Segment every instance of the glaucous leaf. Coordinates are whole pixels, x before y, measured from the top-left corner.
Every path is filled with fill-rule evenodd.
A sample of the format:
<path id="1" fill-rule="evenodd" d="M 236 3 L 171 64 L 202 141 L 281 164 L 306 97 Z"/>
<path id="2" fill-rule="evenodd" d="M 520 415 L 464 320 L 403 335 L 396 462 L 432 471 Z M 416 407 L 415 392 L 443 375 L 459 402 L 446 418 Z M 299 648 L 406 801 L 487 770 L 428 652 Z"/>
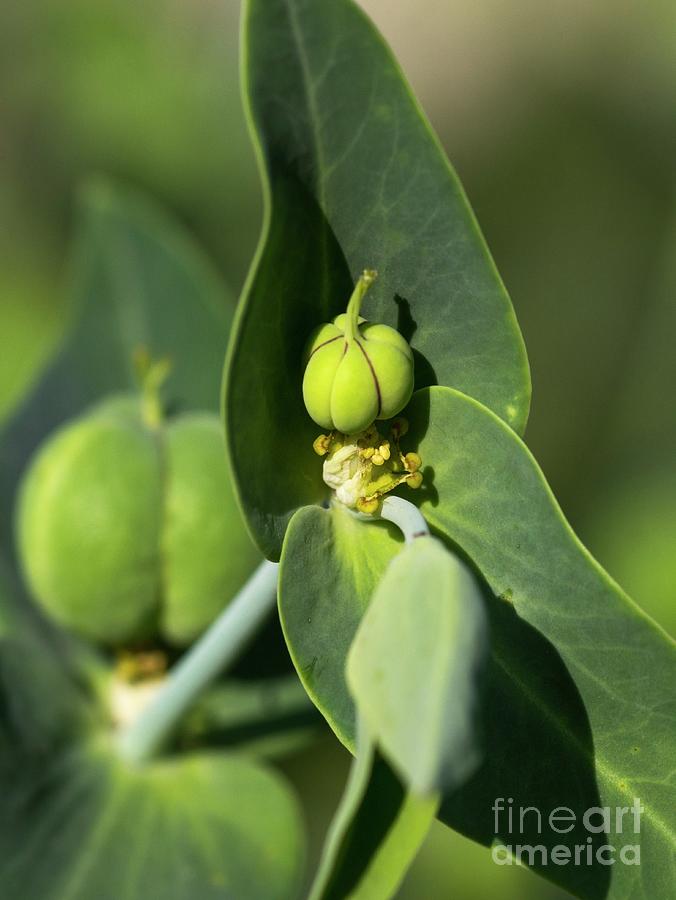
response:
<path id="1" fill-rule="evenodd" d="M 421 797 L 408 793 L 375 748 L 366 728 L 360 727 L 357 752 L 351 767 L 345 791 L 328 833 L 318 871 L 308 900 L 341 900 L 346 897 L 356 900 L 383 900 L 395 895 L 397 889 L 428 831 L 438 808 L 439 796 Z"/>
<path id="2" fill-rule="evenodd" d="M 376 589 L 359 626 L 347 658 L 347 682 L 360 714 L 374 739 L 411 791 L 422 796 L 456 787 L 475 770 L 483 754 L 476 726 L 480 692 L 480 674 L 488 647 L 486 616 L 481 591 L 475 574 L 433 536 L 416 537 L 390 563 Z"/>
<path id="3" fill-rule="evenodd" d="M 315 326 L 344 311 L 354 281 L 364 268 L 376 268 L 380 275 L 363 308 L 367 319 L 397 326 L 414 348 L 417 386 L 448 383 L 479 398 L 516 429 L 524 429 L 531 386 L 525 352 L 513 310 L 456 176 L 390 52 L 373 26 L 351 0 L 247 0 L 244 10 L 243 65 L 244 92 L 264 186 L 266 212 L 260 246 L 246 286 L 224 379 L 224 407 L 231 456 L 244 509 L 263 552 L 278 559 L 286 527 L 296 507 L 321 501 L 326 491 L 311 464 L 311 443 L 317 432 L 302 406 L 302 347 Z"/>
<path id="4" fill-rule="evenodd" d="M 317 507 L 308 507 L 298 511 L 291 521 L 284 544 L 279 573 L 279 609 L 281 622 L 291 656 L 305 689 L 342 742 L 353 747 L 355 724 L 354 704 L 348 692 L 345 677 L 345 663 L 351 643 L 370 599 L 387 565 L 403 544 L 395 528 L 384 522 L 370 524 L 361 521 L 345 508 L 338 507 L 328 510 Z"/>
<path id="5" fill-rule="evenodd" d="M 112 755 L 107 745 L 97 743 L 52 759 L 39 771 L 34 771 L 30 780 L 19 776 L 3 787 L 0 836 L 0 889 L 3 896 L 39 900 L 135 900 L 151 897 L 181 900 L 193 896 L 211 900 L 289 900 L 297 895 L 303 850 L 301 823 L 296 803 L 278 776 L 244 759 L 225 755 L 199 755 L 159 761 L 145 767 L 131 768 Z"/>
<path id="6" fill-rule="evenodd" d="M 140 767 L 129 767 L 114 751 L 115 734 L 105 700 L 109 693 L 108 671 L 96 656 L 32 615 L 31 608 L 22 602 L 10 568 L 0 561 L 0 794 L 0 896 L 33 900 L 142 900 L 150 896 L 183 899 L 189 896 L 235 900 L 296 898 L 299 885 L 304 841 L 297 804 L 280 776 L 241 756 L 211 753 L 171 757 Z M 244 716 L 241 706 L 230 718 L 233 731 Z"/>
<path id="7" fill-rule="evenodd" d="M 576 815 L 572 830 L 564 836 L 567 846 L 591 846 L 592 864 L 548 866 L 536 855 L 532 867 L 577 896 L 592 899 L 623 897 L 638 878 L 647 896 L 662 896 L 673 879 L 669 851 L 674 841 L 673 792 L 668 773 L 673 759 L 676 667 L 672 641 L 630 601 L 584 549 L 567 524 L 533 458 L 514 432 L 482 405 L 451 389 L 436 387 L 416 393 L 409 411 L 411 428 L 405 440 L 422 456 L 425 480 L 419 492 L 406 495 L 418 501 L 432 528 L 481 571 L 492 592 L 487 601 L 492 650 L 485 675 L 481 722 L 487 754 L 481 767 L 462 787 L 446 797 L 439 814 L 444 821 L 481 843 L 543 845 L 549 853 L 563 837 L 545 824 L 553 809 L 563 805 Z M 340 511 L 304 510 L 295 517 L 288 533 L 280 574 L 280 607 L 291 652 L 306 688 L 343 742 L 354 748 L 355 716 L 342 667 L 370 594 L 399 546 L 383 527 L 349 518 L 353 527 L 347 531 L 332 524 L 350 515 Z M 593 855 L 606 843 L 616 847 L 640 842 L 642 866 L 604 865 Z M 631 807 L 636 797 L 644 805 L 640 835 L 614 833 L 615 808 Z M 590 833 L 582 822 L 587 809 L 610 806 L 614 824 L 611 833 Z M 545 826 L 532 813 L 509 829 L 506 811 L 496 824 L 493 803 L 511 798 L 513 809 L 536 807 Z"/>
<path id="8" fill-rule="evenodd" d="M 675 753 L 676 659 L 673 642 L 620 589 L 587 552 L 571 530 L 533 457 L 514 432 L 481 404 L 449 388 L 434 388 L 417 393 L 409 411 L 411 428 L 408 437 L 425 461 L 429 490 L 420 506 L 431 526 L 469 556 L 500 601 L 492 611 L 493 657 L 489 681 L 489 700 L 484 711 L 487 745 L 497 748 L 465 788 L 448 800 L 441 818 L 488 844 L 496 837 L 492 804 L 497 797 L 513 797 L 515 807 L 537 806 L 545 815 L 561 803 L 580 814 L 594 806 L 609 807 L 613 815 L 608 834 L 597 835 L 578 827 L 567 836 L 567 844 L 583 843 L 591 836 L 618 849 L 625 844 L 641 843 L 641 866 L 612 865 L 542 867 L 541 871 L 581 897 L 624 897 L 640 889 L 645 896 L 666 896 L 674 877 L 672 851 L 676 837 L 672 812 L 675 796 L 670 774 Z M 632 806 L 637 797 L 644 808 L 638 835 L 625 824 L 625 834 L 616 831 L 615 809 Z M 538 836 L 532 821 L 526 843 L 561 843 L 561 835 L 549 830 Z"/>

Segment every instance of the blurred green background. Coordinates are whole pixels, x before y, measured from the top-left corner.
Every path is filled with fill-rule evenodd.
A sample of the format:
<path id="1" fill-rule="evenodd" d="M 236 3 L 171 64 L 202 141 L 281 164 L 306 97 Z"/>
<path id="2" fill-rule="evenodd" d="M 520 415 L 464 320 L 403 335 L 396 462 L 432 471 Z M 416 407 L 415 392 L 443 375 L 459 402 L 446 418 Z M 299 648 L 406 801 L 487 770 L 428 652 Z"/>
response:
<path id="1" fill-rule="evenodd" d="M 673 634 L 676 630 L 676 44 L 676 6 L 669 0 L 650 3 L 576 0 L 420 0 L 414 3 L 363 0 L 363 4 L 391 43 L 458 170 L 515 305 L 526 339 L 533 373 L 534 401 L 527 438 L 574 528 L 596 556 L 643 607 Z M 261 205 L 257 175 L 240 105 L 237 67 L 238 3 L 231 0 L 27 0 L 0 5 L 0 416 L 8 412 L 59 340 L 70 315 L 65 285 L 75 190 L 85 174 L 103 172 L 151 192 L 187 224 L 236 291 L 240 288 L 259 233 Z M 486 851 L 436 827 L 401 892 L 403 898 L 555 898 L 563 895 L 520 869 L 494 867 Z M 347 758 L 330 740 L 285 765 L 304 796 L 314 844 L 318 845 L 345 775 Z"/>

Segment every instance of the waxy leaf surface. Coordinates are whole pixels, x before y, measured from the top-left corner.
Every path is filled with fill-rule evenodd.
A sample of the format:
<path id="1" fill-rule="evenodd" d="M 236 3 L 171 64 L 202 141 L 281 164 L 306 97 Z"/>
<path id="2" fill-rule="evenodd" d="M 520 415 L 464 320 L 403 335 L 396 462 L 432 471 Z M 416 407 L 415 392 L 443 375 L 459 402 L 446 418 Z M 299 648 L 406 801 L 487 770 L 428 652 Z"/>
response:
<path id="1" fill-rule="evenodd" d="M 341 900 L 346 897 L 356 900 L 381 900 L 393 896 L 432 824 L 439 802 L 438 794 L 424 798 L 408 793 L 376 749 L 366 729 L 362 727 L 359 731 L 357 754 L 352 764 L 346 788 L 329 830 L 318 871 L 308 900 Z"/>
<path id="2" fill-rule="evenodd" d="M 347 660 L 347 681 L 361 717 L 365 720 L 369 731 L 407 786 L 420 796 L 459 786 L 477 766 L 483 752 L 476 726 L 479 698 L 480 673 L 487 648 L 487 626 L 481 589 L 474 573 L 433 536 L 415 538 L 391 561 L 377 587 L 356 633 Z"/>
<path id="3" fill-rule="evenodd" d="M 244 759 L 225 755 L 199 755 L 158 762 L 139 769 L 129 768 L 102 747 L 82 748 L 46 762 L 27 784 L 20 778 L 4 788 L 0 835 L 0 888 L 3 896 L 40 900 L 141 900 L 150 896 L 181 900 L 193 895 L 208 900 L 291 900 L 297 893 L 302 857 L 301 827 L 296 803 L 278 776 Z"/>
<path id="4" fill-rule="evenodd" d="M 190 895 L 217 900 L 296 900 L 305 845 L 298 808 L 283 780 L 272 771 L 236 755 L 205 753 L 168 758 L 139 767 L 128 766 L 115 753 L 115 732 L 103 699 L 106 672 L 92 651 L 76 651 L 67 638 L 33 619 L 8 568 L 0 561 L 0 790 L 3 800 L 0 810 L 0 897 L 36 900 L 143 900 L 149 896 L 183 900 Z"/>
<path id="5" fill-rule="evenodd" d="M 325 509 L 309 507 L 297 512 L 290 524 L 280 565 L 279 606 L 281 622 L 292 658 L 306 689 L 340 739 L 351 746 L 355 727 L 354 706 L 345 683 L 345 663 L 349 647 L 371 597 L 388 563 L 403 545 L 394 527 L 382 522 L 373 524 L 361 522 L 345 508 Z"/>
<path id="6" fill-rule="evenodd" d="M 514 732 L 514 714 L 523 715 L 529 707 L 558 741 L 558 754 L 529 734 L 539 758 L 540 794 L 547 790 L 566 804 L 562 783 L 552 775 L 566 764 L 583 785 L 585 778 L 596 785 L 599 800 L 585 804 L 612 808 L 611 833 L 602 835 L 603 841 L 617 848 L 641 841 L 641 866 L 592 866 L 581 896 L 666 896 L 675 879 L 676 824 L 673 815 L 676 792 L 671 775 L 676 754 L 676 653 L 669 637 L 626 596 L 583 547 L 564 518 L 535 460 L 514 432 L 481 405 L 451 389 L 435 388 L 419 393 L 412 404 L 410 438 L 432 470 L 429 474 L 436 497 L 430 497 L 420 506 L 430 524 L 471 558 L 494 592 L 513 613 L 513 638 L 494 643 L 494 662 L 501 692 L 520 698 L 485 712 L 496 741 Z M 509 778 L 487 764 L 459 800 L 449 802 L 446 818 L 455 824 L 464 807 L 475 804 L 484 811 L 484 837 L 492 814 L 488 797 L 511 796 L 523 806 L 538 804 L 517 781 L 512 792 Z M 631 807 L 637 797 L 644 807 L 640 834 L 616 833 L 615 808 Z M 535 637 L 561 661 L 558 682 L 545 682 L 547 670 L 534 654 Z M 546 770 L 543 765 L 549 756 L 552 767 L 559 756 L 558 768 Z M 521 646 L 517 636 L 520 626 L 525 636 Z M 511 752 L 503 742 L 501 757 Z M 562 869 L 556 875 L 566 885 Z"/>
<path id="7" fill-rule="evenodd" d="M 296 507 L 320 501 L 326 492 L 311 458 L 312 439 L 318 433 L 302 406 L 302 349 L 313 327 L 344 311 L 354 281 L 365 267 L 378 269 L 379 277 L 363 305 L 365 318 L 398 327 L 414 348 L 417 385 L 450 384 L 480 399 L 517 430 L 524 429 L 531 387 L 525 353 L 512 308 L 457 178 L 388 48 L 370 22 L 351 0 L 247 0 L 243 9 L 243 86 L 264 184 L 266 212 L 261 244 L 246 288 L 226 369 L 224 403 L 230 451 L 245 512 L 261 548 L 271 558 L 278 558 L 286 526 Z"/>
<path id="8" fill-rule="evenodd" d="M 416 499 L 433 529 L 477 568 L 493 592 L 488 599 L 491 645 L 481 717 L 487 754 L 482 765 L 463 787 L 446 797 L 439 817 L 481 843 L 544 845 L 548 850 L 564 841 L 562 835 L 546 826 L 548 814 L 560 805 L 575 812 L 575 825 L 565 837 L 566 846 L 599 847 L 641 843 L 641 866 L 591 864 L 562 866 L 542 865 L 538 854 L 533 867 L 577 896 L 589 899 L 666 896 L 674 879 L 673 779 L 676 662 L 673 645 L 664 632 L 635 606 L 584 549 L 567 524 L 535 460 L 514 432 L 481 404 L 451 389 L 435 387 L 413 395 L 406 449 L 417 449 L 423 460 L 425 482 L 420 492 L 406 492 L 407 499 Z M 378 583 L 398 545 L 382 526 L 357 522 L 347 533 L 331 521 L 350 514 L 319 510 L 299 512 L 289 531 L 281 570 L 280 601 L 287 639 L 298 670 L 311 696 L 347 746 L 354 747 L 355 716 L 340 659 L 347 652 L 363 615 L 369 585 Z M 513 808 L 535 806 L 544 818 L 541 830 L 535 815 L 525 816 L 523 832 L 510 830 L 505 812 L 495 826 L 495 799 L 513 798 Z M 612 807 L 611 833 L 591 833 L 582 825 L 584 812 L 595 806 Z M 640 834 L 635 834 L 626 819 L 624 835 L 615 832 L 615 807 L 631 807 L 637 797 L 643 806 Z M 310 574 L 325 560 L 324 577 L 321 581 Z M 330 561 L 344 560 L 340 573 Z M 315 615 L 321 608 L 331 619 Z"/>

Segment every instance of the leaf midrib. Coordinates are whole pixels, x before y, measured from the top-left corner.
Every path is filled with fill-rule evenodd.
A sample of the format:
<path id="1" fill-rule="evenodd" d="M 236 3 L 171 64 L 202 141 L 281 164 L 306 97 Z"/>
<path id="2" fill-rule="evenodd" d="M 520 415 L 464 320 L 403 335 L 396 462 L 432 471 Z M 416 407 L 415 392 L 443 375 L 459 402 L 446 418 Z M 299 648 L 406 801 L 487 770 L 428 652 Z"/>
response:
<path id="1" fill-rule="evenodd" d="M 300 69 L 302 85 L 306 100 L 307 116 L 314 149 L 315 187 L 319 209 L 324 215 L 326 204 L 326 189 L 323 174 L 326 167 L 324 148 L 319 129 L 320 118 L 318 101 L 310 69 L 310 64 L 293 0 L 283 0 L 287 13 L 293 41 L 296 48 Z M 324 308 L 331 296 L 331 288 L 329 282 L 329 251 L 325 226 L 321 228 L 321 238 L 320 243 L 322 260 L 320 294 Z"/>
<path id="2" fill-rule="evenodd" d="M 301 30 L 292 0 L 284 0 L 284 5 L 287 11 L 291 32 L 296 49 L 301 73 L 303 90 L 307 101 L 308 117 L 316 158 L 316 187 L 319 204 L 323 208 L 325 204 L 325 184 L 322 176 L 325 166 L 324 150 L 318 127 L 320 121 L 318 104 L 310 69 L 310 65 Z"/>

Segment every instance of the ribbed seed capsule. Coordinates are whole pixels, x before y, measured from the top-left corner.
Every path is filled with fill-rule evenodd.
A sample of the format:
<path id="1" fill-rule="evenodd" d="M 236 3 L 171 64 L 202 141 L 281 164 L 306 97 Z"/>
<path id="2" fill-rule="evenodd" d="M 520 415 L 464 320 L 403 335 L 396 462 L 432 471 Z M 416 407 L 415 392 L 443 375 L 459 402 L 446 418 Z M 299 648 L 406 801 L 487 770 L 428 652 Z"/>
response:
<path id="1" fill-rule="evenodd" d="M 400 412 L 409 401 L 413 388 L 413 355 L 408 343 L 396 329 L 382 324 L 368 323 L 358 315 L 363 297 L 376 276 L 374 271 L 366 270 L 360 278 L 350 299 L 346 313 L 337 316 L 333 322 L 321 325 L 310 338 L 306 352 L 306 367 L 303 382 L 303 397 L 308 412 L 315 422 L 323 428 L 337 430 L 345 434 L 353 434 L 364 430 L 377 419 L 388 419 Z"/>
<path id="2" fill-rule="evenodd" d="M 42 445 L 23 477 L 16 517 L 19 554 L 23 573 L 37 603 L 59 624 L 95 642 L 115 646 L 133 645 L 160 637 L 176 646 L 186 646 L 208 627 L 249 576 L 261 558 L 246 532 L 230 480 L 220 420 L 213 413 L 186 413 L 150 426 L 138 397 L 113 397 L 63 426 Z"/>

